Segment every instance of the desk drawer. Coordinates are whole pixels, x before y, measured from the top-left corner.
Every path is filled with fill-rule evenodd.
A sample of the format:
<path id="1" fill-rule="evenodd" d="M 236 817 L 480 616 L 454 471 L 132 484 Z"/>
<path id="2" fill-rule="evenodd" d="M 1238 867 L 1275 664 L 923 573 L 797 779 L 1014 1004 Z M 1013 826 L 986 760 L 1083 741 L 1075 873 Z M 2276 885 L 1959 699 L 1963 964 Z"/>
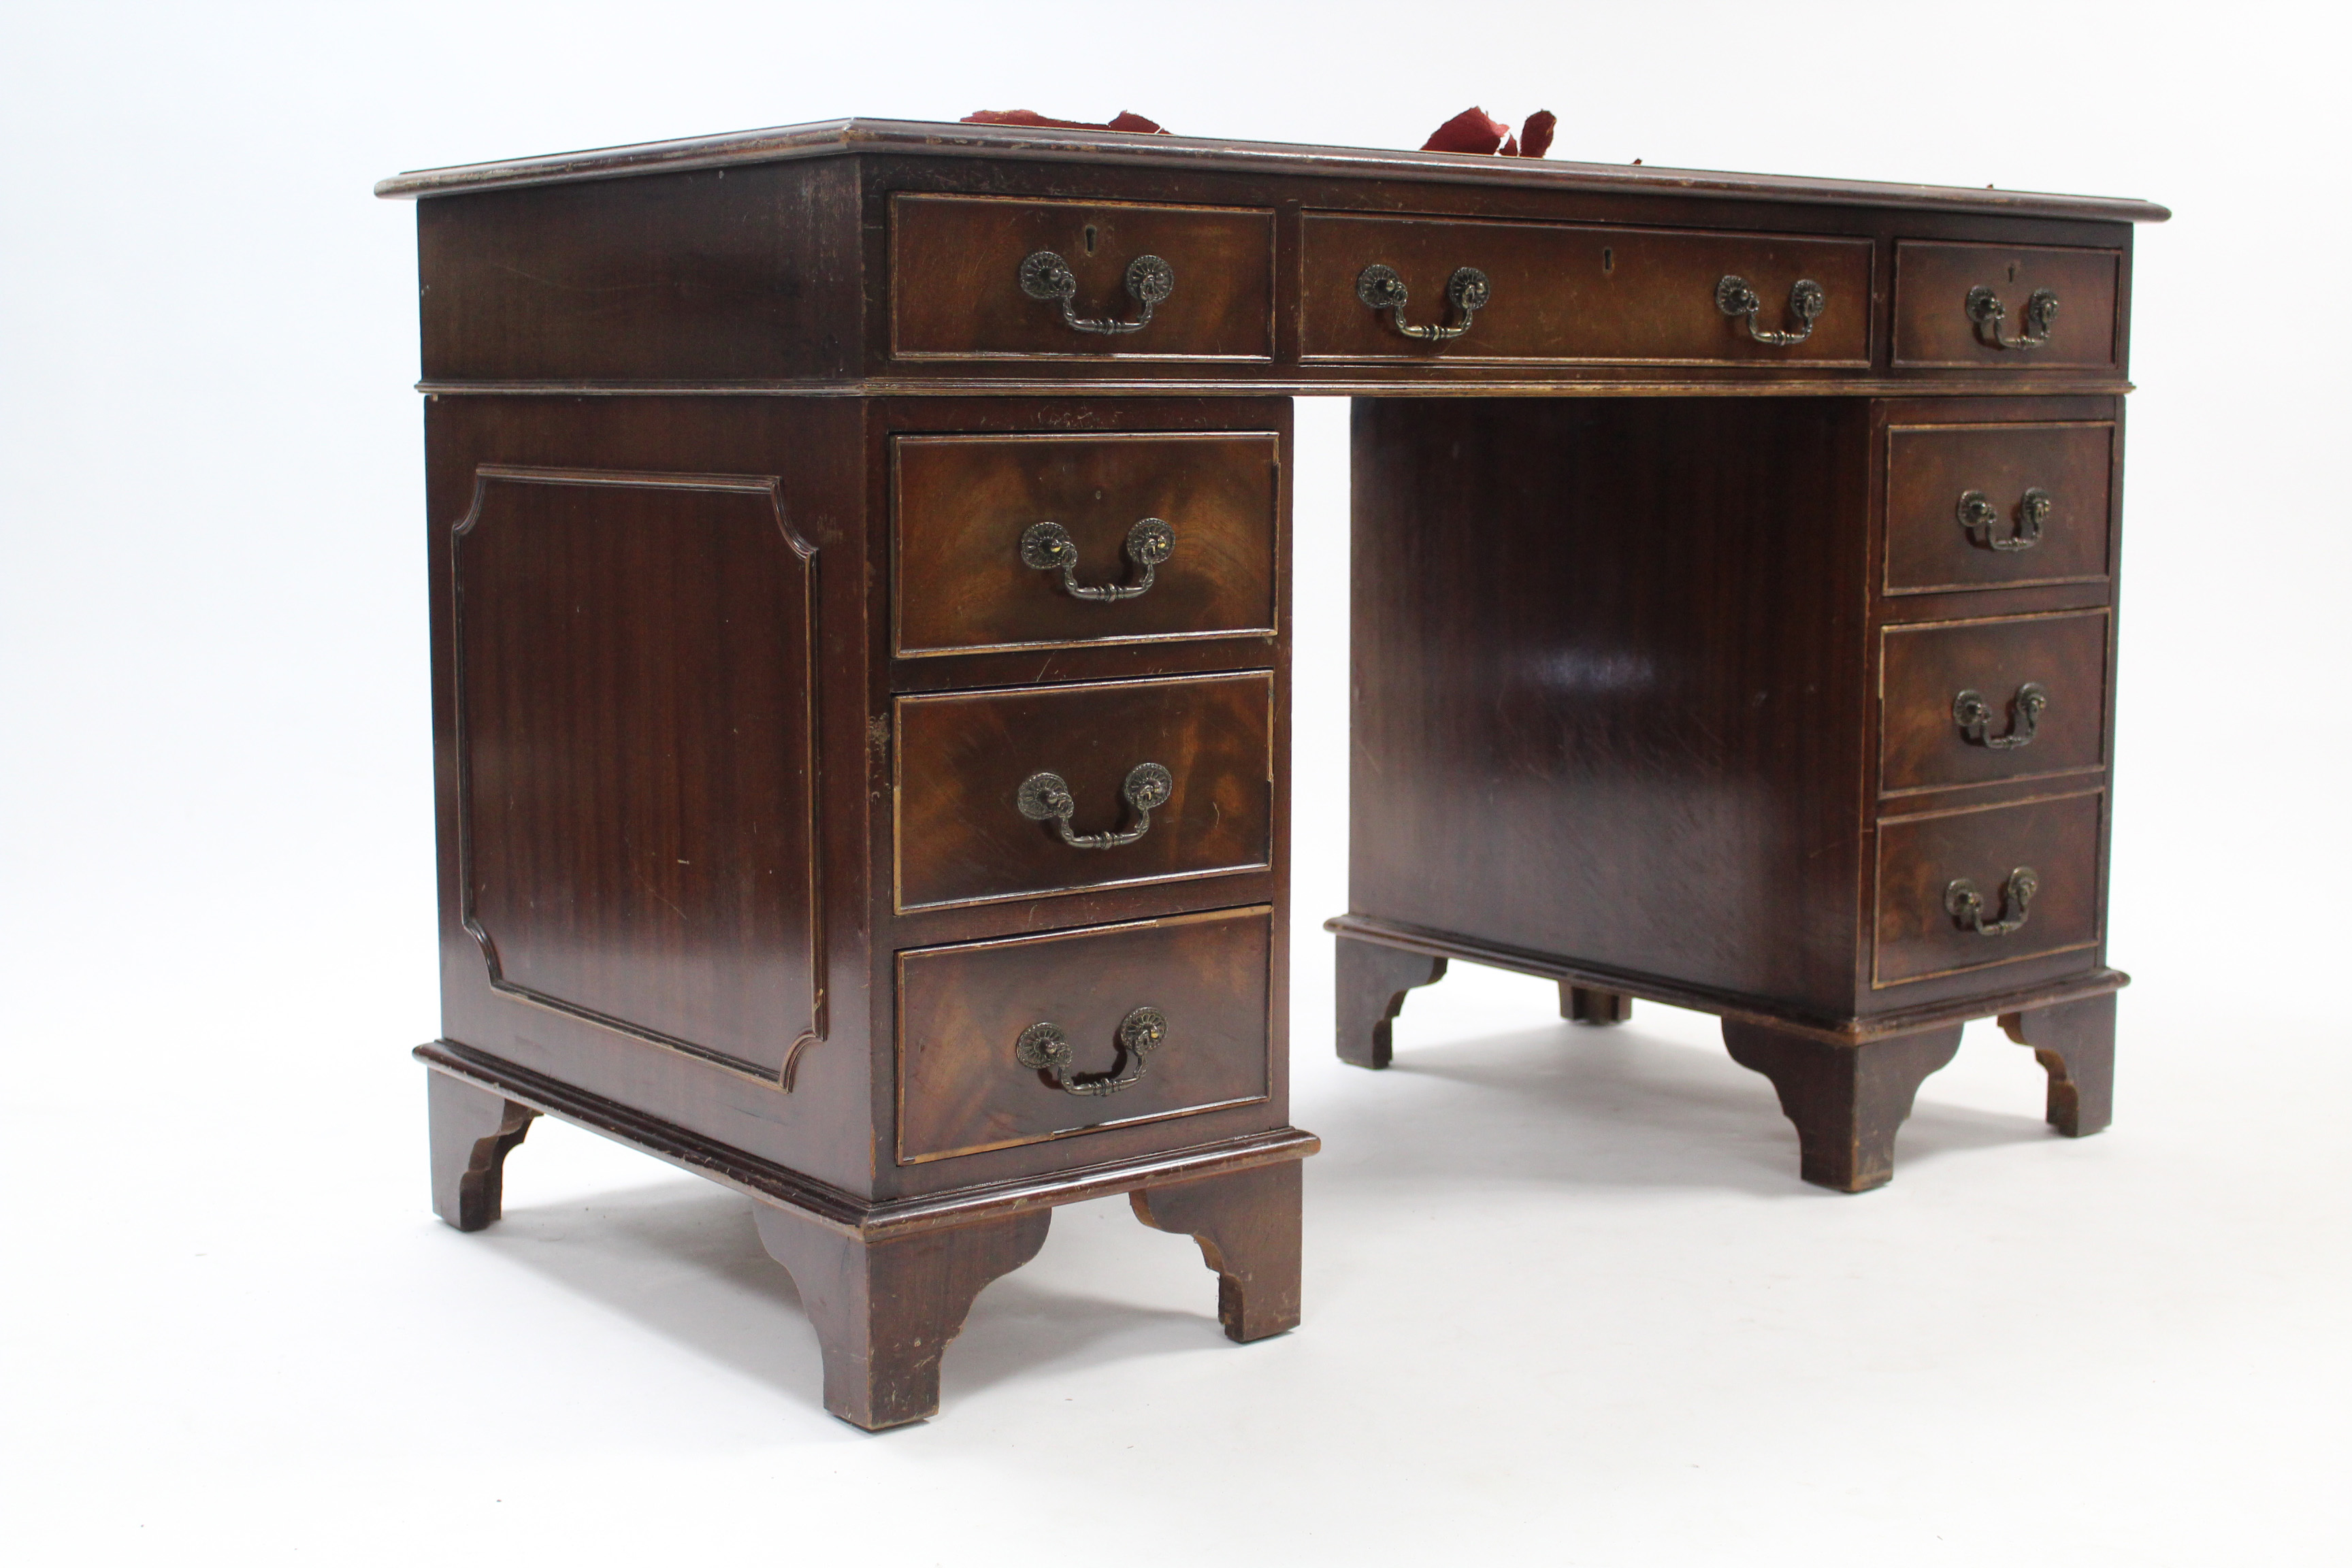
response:
<path id="1" fill-rule="evenodd" d="M 1889 595 L 2102 580 L 2108 576 L 2114 426 L 2105 422 L 1891 427 L 1888 433 L 1885 590 Z"/>
<path id="2" fill-rule="evenodd" d="M 2120 340 L 2117 309 L 2122 253 L 2118 250 L 2018 247 L 1975 244 L 1902 242 L 1896 246 L 1894 363 L 1898 368 L 1984 367 L 2022 372 L 2046 369 L 2111 370 L 2118 365 Z M 2037 300 L 2054 300 L 2054 313 L 2044 321 L 2037 316 Z"/>
<path id="3" fill-rule="evenodd" d="M 1881 822 L 1878 827 L 1876 933 L 1873 984 L 1883 986 L 2096 946 L 2100 931 L 2099 882 L 2103 794 L 2088 794 Z M 2031 872 L 2032 888 L 2021 911 L 2021 872 Z"/>
<path id="4" fill-rule="evenodd" d="M 1273 219 L 1266 210 L 900 195 L 892 199 L 890 299 L 893 353 L 897 357 L 971 359 L 1048 356 L 1266 360 L 1273 352 Z M 1070 324 L 1062 299 L 1046 290 L 1051 275 L 1029 272 L 1028 259 L 1046 252 L 1059 258 L 1072 284 L 1066 312 L 1089 326 Z M 1133 330 L 1115 330 L 1143 319 L 1146 297 L 1159 293 L 1137 265 L 1159 258 L 1167 291 L 1150 301 L 1148 322 Z"/>
<path id="5" fill-rule="evenodd" d="M 1972 622 L 1889 626 L 1882 634 L 1882 791 L 1888 792 L 1969 784 L 2098 768 L 2104 765 L 2108 618 L 2105 610 Z"/>
<path id="6" fill-rule="evenodd" d="M 1862 239 L 1427 219 L 1374 218 L 1327 214 L 1306 218 L 1302 353 L 1308 359 L 1863 365 L 1868 364 L 1873 244 Z M 1446 341 L 1418 340 L 1400 331 L 1391 310 L 1372 308 L 1361 294 L 1367 268 L 1393 271 L 1405 289 L 1408 326 L 1459 326 L 1463 313 L 1449 297 L 1449 283 L 1460 268 L 1484 273 L 1489 292 L 1462 335 Z M 1757 326 L 1769 332 L 1801 328 L 1789 303 L 1800 279 L 1818 284 L 1823 306 L 1802 342 L 1775 347 L 1755 340 L 1745 316 L 1728 316 L 1718 303 L 1718 289 L 1728 277 L 1746 280 L 1759 299 Z"/>
<path id="7" fill-rule="evenodd" d="M 897 907 L 902 910 L 1263 868 L 1271 862 L 1273 675 L 1250 673 L 900 698 L 895 706 Z M 1060 780 L 1060 791 L 1031 782 L 1043 773 Z"/>
<path id="8" fill-rule="evenodd" d="M 1055 436 L 900 436 L 895 441 L 895 647 L 899 656 L 1180 637 L 1274 635 L 1279 437 L 1270 433 Z M 1154 518 L 1163 523 L 1164 556 L 1134 531 Z M 1108 588 L 1134 593 L 1114 601 L 1080 596 Z"/>
<path id="9" fill-rule="evenodd" d="M 1269 1092 L 1272 909 L 1261 906 L 1064 933 L 908 952 L 898 954 L 898 1161 L 913 1163 L 1265 1100 Z"/>

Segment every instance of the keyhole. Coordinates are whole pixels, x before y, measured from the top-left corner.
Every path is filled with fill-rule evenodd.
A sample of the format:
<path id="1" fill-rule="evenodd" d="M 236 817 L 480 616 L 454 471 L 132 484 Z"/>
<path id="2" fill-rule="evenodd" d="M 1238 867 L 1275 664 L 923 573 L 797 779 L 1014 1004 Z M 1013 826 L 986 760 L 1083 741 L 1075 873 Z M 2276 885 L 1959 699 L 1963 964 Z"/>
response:
<path id="1" fill-rule="evenodd" d="M 1096 226 L 1088 225 L 1084 226 L 1084 246 L 1085 253 L 1090 256 L 1096 253 L 1097 243 L 1097 230 Z"/>
<path id="2" fill-rule="evenodd" d="M 1604 247 L 1602 254 L 1602 267 L 1604 274 L 1613 273 L 1613 247 Z"/>
<path id="3" fill-rule="evenodd" d="M 2008 281 L 2011 283 L 2016 282 L 2020 264 L 2013 262 L 2009 265 L 2008 271 Z"/>

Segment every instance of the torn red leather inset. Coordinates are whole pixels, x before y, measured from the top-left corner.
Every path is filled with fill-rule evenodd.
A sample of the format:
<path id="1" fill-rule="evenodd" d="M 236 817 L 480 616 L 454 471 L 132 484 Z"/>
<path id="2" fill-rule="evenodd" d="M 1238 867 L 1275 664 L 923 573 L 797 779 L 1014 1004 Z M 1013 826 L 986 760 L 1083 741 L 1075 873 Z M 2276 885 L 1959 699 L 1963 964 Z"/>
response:
<path id="1" fill-rule="evenodd" d="M 1557 125 L 1557 117 L 1549 110 L 1539 110 L 1528 118 L 1519 134 L 1514 135 L 1507 124 L 1487 115 L 1482 108 L 1473 107 L 1442 124 L 1421 148 L 1424 151 L 1541 158 L 1549 151 Z"/>
<path id="2" fill-rule="evenodd" d="M 1029 110 L 982 110 L 966 115 L 961 122 L 1049 128 L 1077 129 L 1167 134 L 1164 127 L 1147 118 L 1124 110 L 1108 122 L 1087 122 L 1049 118 Z"/>

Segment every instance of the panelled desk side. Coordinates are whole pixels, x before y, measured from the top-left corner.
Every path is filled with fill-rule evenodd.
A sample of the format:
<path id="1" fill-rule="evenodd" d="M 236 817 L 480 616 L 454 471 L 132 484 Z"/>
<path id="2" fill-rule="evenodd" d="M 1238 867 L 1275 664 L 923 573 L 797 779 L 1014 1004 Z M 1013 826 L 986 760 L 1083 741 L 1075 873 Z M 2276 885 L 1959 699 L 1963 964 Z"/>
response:
<path id="1" fill-rule="evenodd" d="M 1291 393 L 1357 395 L 1351 906 L 1339 932 L 1341 1055 L 1379 1067 L 1402 996 L 1460 957 L 1559 978 L 1569 1016 L 1609 1023 L 1640 996 L 1721 1013 L 1734 1058 L 1772 1076 L 1804 1140 L 1806 1177 L 1851 1189 L 1884 1181 L 1909 1095 L 1971 1017 L 1996 1014 L 2053 1068 L 2052 1119 L 2072 1132 L 2105 1123 L 2115 986 L 2102 946 L 2131 224 L 2165 216 L 2147 204 L 1409 154 L 853 121 L 399 177 L 379 192 L 419 197 L 446 1037 L 430 1046 L 436 1207 L 464 1229 L 497 1217 L 501 1163 L 537 1112 L 559 1114 L 750 1193 L 824 1342 L 828 1408 L 869 1427 L 921 1418 L 936 1405 L 938 1352 L 981 1287 L 1035 1252 L 1055 1204 L 1127 1190 L 1144 1221 L 1200 1238 L 1234 1338 L 1276 1333 L 1297 1320 L 1297 1161 L 1316 1145 L 1289 1124 L 1286 1081 Z"/>

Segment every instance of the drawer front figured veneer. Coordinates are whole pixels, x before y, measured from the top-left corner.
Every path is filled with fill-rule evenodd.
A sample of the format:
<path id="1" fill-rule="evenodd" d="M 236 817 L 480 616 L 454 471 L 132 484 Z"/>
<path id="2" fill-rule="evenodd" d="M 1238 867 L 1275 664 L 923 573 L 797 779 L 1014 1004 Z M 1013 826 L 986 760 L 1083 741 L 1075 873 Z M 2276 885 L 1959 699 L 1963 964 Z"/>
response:
<path id="1" fill-rule="evenodd" d="M 1036 201 L 1021 198 L 899 195 L 891 203 L 890 298 L 892 352 L 898 358 L 1088 357 L 1269 360 L 1273 352 L 1273 217 L 1265 209 Z M 1057 257 L 1067 278 L 1066 300 L 1052 290 L 1052 268 L 1031 272 L 1030 258 Z M 1157 283 L 1150 277 L 1152 257 L 1162 265 Z"/>
<path id="2" fill-rule="evenodd" d="M 1894 360 L 1896 368 L 1987 368 L 2020 372 L 2056 369 L 2108 370 L 2119 367 L 2121 337 L 2118 312 L 2122 256 L 2120 250 L 1905 241 L 1895 247 Z"/>
<path id="3" fill-rule="evenodd" d="M 1877 829 L 1877 897 L 1874 984 L 1884 986 L 2077 950 L 2089 953 L 2098 942 L 2103 793 L 2092 792 L 2011 805 L 1881 820 Z"/>
<path id="4" fill-rule="evenodd" d="M 1729 364 L 1762 363 L 1859 367 L 1868 365 L 1873 244 L 1864 239 L 1450 220 L 1376 218 L 1318 213 L 1306 219 L 1302 355 L 1307 359 Z M 1401 332 L 1392 310 L 1372 308 L 1360 291 L 1366 268 L 1375 265 L 1393 271 L 1406 290 L 1406 325 L 1449 327 L 1463 324 L 1448 284 L 1459 268 L 1474 268 L 1486 276 L 1489 293 L 1459 336 L 1436 342 Z M 1755 330 L 1803 334 L 1801 341 L 1776 345 L 1758 341 L 1746 315 L 1727 315 L 1717 296 L 1726 279 L 1744 279 L 1758 301 Z M 1822 307 L 1810 327 L 1791 310 L 1791 294 L 1801 280 L 1818 285 Z"/>
<path id="5" fill-rule="evenodd" d="M 1271 858 L 1273 675 L 1261 672 L 899 698 L 896 703 L 896 906 L 901 910 L 1266 868 Z"/>
<path id="6" fill-rule="evenodd" d="M 2105 580 L 2109 574 L 2115 426 L 2105 422 L 1895 426 L 1888 431 L 1885 590 L 1890 595 Z"/>
<path id="7" fill-rule="evenodd" d="M 899 1022 L 898 1159 L 914 1163 L 1251 1103 L 1267 1098 L 1272 909 L 1257 906 L 1062 933 L 904 952 L 898 956 Z"/>
<path id="8" fill-rule="evenodd" d="M 1080 436 L 900 436 L 894 440 L 894 649 L 902 657 L 979 650 L 1188 637 L 1275 637 L 1279 436 L 1269 432 Z"/>
<path id="9" fill-rule="evenodd" d="M 1883 631 L 1881 790 L 1885 793 L 1979 784 L 2097 769 L 2105 764 L 2108 614 L 2099 611 L 1890 626 Z"/>

